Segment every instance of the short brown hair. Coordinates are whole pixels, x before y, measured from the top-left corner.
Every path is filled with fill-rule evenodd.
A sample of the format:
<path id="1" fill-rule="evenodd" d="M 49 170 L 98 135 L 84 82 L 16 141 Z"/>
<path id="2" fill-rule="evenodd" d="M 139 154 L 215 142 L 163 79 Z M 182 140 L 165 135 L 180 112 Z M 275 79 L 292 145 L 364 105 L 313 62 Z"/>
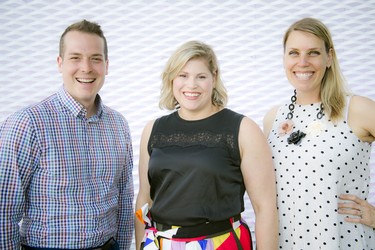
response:
<path id="1" fill-rule="evenodd" d="M 66 34 L 71 31 L 78 31 L 90 34 L 95 34 L 102 38 L 104 41 L 104 56 L 106 61 L 108 58 L 108 48 L 106 39 L 100 25 L 94 22 L 86 21 L 88 20 L 83 19 L 83 20 L 72 24 L 66 28 L 60 38 L 59 49 L 59 53 L 60 57 L 62 57 L 64 53 L 64 39 Z"/>

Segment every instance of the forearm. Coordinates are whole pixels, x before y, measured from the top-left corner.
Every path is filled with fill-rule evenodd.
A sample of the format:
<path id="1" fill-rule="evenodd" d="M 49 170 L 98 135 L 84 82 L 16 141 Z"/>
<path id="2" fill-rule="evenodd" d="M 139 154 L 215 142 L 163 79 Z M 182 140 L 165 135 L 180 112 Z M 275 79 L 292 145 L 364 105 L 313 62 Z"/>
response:
<path id="1" fill-rule="evenodd" d="M 0 225 L 0 249 L 15 249 L 19 250 L 20 246 L 19 225 L 18 225 L 22 218 L 25 204 L 23 191 L 20 178 L 18 176 L 18 170 L 5 162 L 1 155 L 0 157 Z"/>
<path id="2" fill-rule="evenodd" d="M 145 232 L 145 226 L 139 219 L 135 217 L 134 221 L 135 227 L 135 234 L 136 250 L 139 250 L 140 248 L 141 243 L 143 239 Z"/>
<path id="3" fill-rule="evenodd" d="M 257 250 L 274 250 L 278 249 L 278 218 L 276 209 L 269 209 L 266 211 L 260 211 L 256 213 L 256 217 L 255 232 Z"/>
<path id="4" fill-rule="evenodd" d="M 131 249 L 131 246 L 133 238 L 134 226 L 132 218 L 132 213 L 127 213 L 126 217 L 123 217 L 122 223 L 119 223 L 118 231 L 117 236 L 117 240 L 120 246 L 120 249 L 124 249 L 127 250 Z M 124 213 L 123 216 L 125 215 Z"/>
<path id="5" fill-rule="evenodd" d="M 132 220 L 134 212 L 133 211 L 132 195 L 133 194 L 129 193 L 123 198 L 124 200 L 121 207 L 120 205 L 119 207 L 118 226 L 117 239 L 120 245 L 120 249 L 126 249 L 126 250 L 130 249 L 130 246 L 132 242 L 133 236 L 134 227 L 133 220 Z"/>
<path id="6" fill-rule="evenodd" d="M 142 195 L 141 189 L 140 191 L 137 198 L 136 205 L 136 212 L 134 220 L 135 228 L 135 237 L 137 250 L 139 250 L 143 239 L 145 235 L 145 229 L 147 223 L 150 227 L 151 222 L 149 217 L 148 216 L 149 210 L 149 206 L 151 203 L 151 201 L 146 199 Z"/>
<path id="7" fill-rule="evenodd" d="M 19 250 L 20 248 L 20 239 L 18 225 L 19 224 L 15 223 L 9 219 L 8 219 L 3 216 L 11 217 L 9 214 L 10 211 L 4 213 L 4 209 L 1 205 L 2 214 L 0 217 L 0 249 L 15 250 Z M 3 202 L 3 200 L 0 201 Z"/>
<path id="8" fill-rule="evenodd" d="M 134 193 L 133 182 L 131 167 L 128 166 L 126 176 L 120 180 L 120 190 L 119 197 L 118 220 L 118 234 L 117 238 L 120 245 L 120 249 L 129 249 L 132 242 L 134 229 L 133 217 L 134 213 L 133 206 Z"/>

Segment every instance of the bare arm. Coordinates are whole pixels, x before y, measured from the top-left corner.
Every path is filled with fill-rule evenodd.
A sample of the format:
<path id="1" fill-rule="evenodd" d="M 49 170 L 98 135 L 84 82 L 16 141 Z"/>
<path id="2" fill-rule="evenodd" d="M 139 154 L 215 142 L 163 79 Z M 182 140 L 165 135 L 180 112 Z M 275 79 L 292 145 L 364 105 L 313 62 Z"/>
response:
<path id="1" fill-rule="evenodd" d="M 276 204 L 276 189 L 275 176 L 270 149 L 264 135 L 258 125 L 246 116 L 242 121 L 240 128 L 240 133 L 239 138 L 241 154 L 241 170 L 244 178 L 246 189 L 251 201 L 256 217 L 255 231 L 258 250 L 266 250 L 277 249 L 278 245 L 278 218 Z"/>
<path id="2" fill-rule="evenodd" d="M 139 167 L 138 171 L 139 177 L 139 190 L 138 195 L 136 201 L 136 205 L 135 209 L 136 211 L 141 208 L 144 204 L 148 203 L 151 208 L 152 202 L 150 195 L 150 185 L 147 177 L 148 173 L 149 154 L 148 153 L 147 146 L 154 121 L 150 121 L 145 127 L 142 134 L 140 145 Z M 145 231 L 145 225 L 135 217 L 135 230 L 136 250 L 140 249 L 140 245 L 142 241 Z"/>
<path id="3" fill-rule="evenodd" d="M 370 143 L 375 140 L 375 102 L 368 98 L 360 96 L 353 96 L 350 105 L 349 109 L 348 122 L 354 134 L 358 136 L 362 141 L 366 141 Z M 350 194 L 344 194 L 339 197 L 343 202 L 338 202 L 338 213 L 345 215 L 351 215 L 355 217 L 345 217 L 346 222 L 359 223 L 375 228 L 375 207 L 364 200 L 354 195 Z"/>

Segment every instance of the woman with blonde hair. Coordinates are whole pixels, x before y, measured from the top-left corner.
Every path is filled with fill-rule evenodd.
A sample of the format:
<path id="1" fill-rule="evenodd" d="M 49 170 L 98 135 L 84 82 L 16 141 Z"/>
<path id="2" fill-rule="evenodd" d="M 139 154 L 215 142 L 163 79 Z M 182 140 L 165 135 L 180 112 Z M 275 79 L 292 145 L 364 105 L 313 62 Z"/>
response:
<path id="1" fill-rule="evenodd" d="M 162 75 L 163 85 L 161 91 L 160 107 L 175 111 L 147 124 L 141 138 L 139 169 L 140 188 L 136 203 L 137 216 L 136 227 L 136 249 L 200 249 L 205 250 L 222 249 L 232 250 L 237 249 L 252 250 L 252 240 L 250 231 L 245 221 L 240 217 L 244 209 L 244 195 L 246 191 L 250 198 L 256 215 L 255 235 L 258 249 L 277 249 L 277 221 L 275 180 L 270 151 L 265 137 L 254 121 L 225 107 L 227 100 L 227 94 L 221 79 L 217 59 L 211 47 L 199 41 L 191 41 L 184 44 L 172 54 Z"/>
<path id="2" fill-rule="evenodd" d="M 345 82 L 340 69 L 330 32 L 322 22 L 313 18 L 304 18 L 291 25 L 284 35 L 284 67 L 289 82 L 295 89 L 290 102 L 270 110 L 264 118 L 264 131 L 271 147 L 276 173 L 279 219 L 279 249 L 375 249 L 375 234 L 367 218 L 371 217 L 370 210 L 353 201 L 353 197 L 341 196 L 346 199 L 342 208 L 337 210 L 340 194 L 352 194 L 365 201 L 369 192 L 370 174 L 369 164 L 371 145 L 375 138 L 375 102 L 365 97 L 348 94 L 345 88 Z M 366 218 L 366 221 L 353 220 L 346 217 L 362 218 Z M 366 216 L 362 215 L 366 211 Z"/>

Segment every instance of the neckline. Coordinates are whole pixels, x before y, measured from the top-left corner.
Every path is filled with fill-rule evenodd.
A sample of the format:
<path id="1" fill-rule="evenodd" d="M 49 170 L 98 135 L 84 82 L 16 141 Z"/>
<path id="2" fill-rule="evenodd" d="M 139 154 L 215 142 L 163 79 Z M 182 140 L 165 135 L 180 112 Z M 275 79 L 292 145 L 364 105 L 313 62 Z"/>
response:
<path id="1" fill-rule="evenodd" d="M 228 109 L 226 108 L 222 108 L 222 109 L 212 114 L 211 115 L 201 119 L 193 120 L 187 120 L 183 118 L 179 115 L 178 111 L 175 111 L 174 113 L 178 120 L 186 122 L 195 122 L 204 121 L 211 118 L 215 117 L 223 112 L 225 112 L 223 111 Z"/>
<path id="2" fill-rule="evenodd" d="M 322 102 L 315 102 L 317 103 L 304 104 L 300 104 L 296 103 L 295 105 L 301 107 L 306 107 L 311 106 L 312 107 L 316 106 L 320 106 Z M 288 105 L 287 103 L 286 105 Z"/>

